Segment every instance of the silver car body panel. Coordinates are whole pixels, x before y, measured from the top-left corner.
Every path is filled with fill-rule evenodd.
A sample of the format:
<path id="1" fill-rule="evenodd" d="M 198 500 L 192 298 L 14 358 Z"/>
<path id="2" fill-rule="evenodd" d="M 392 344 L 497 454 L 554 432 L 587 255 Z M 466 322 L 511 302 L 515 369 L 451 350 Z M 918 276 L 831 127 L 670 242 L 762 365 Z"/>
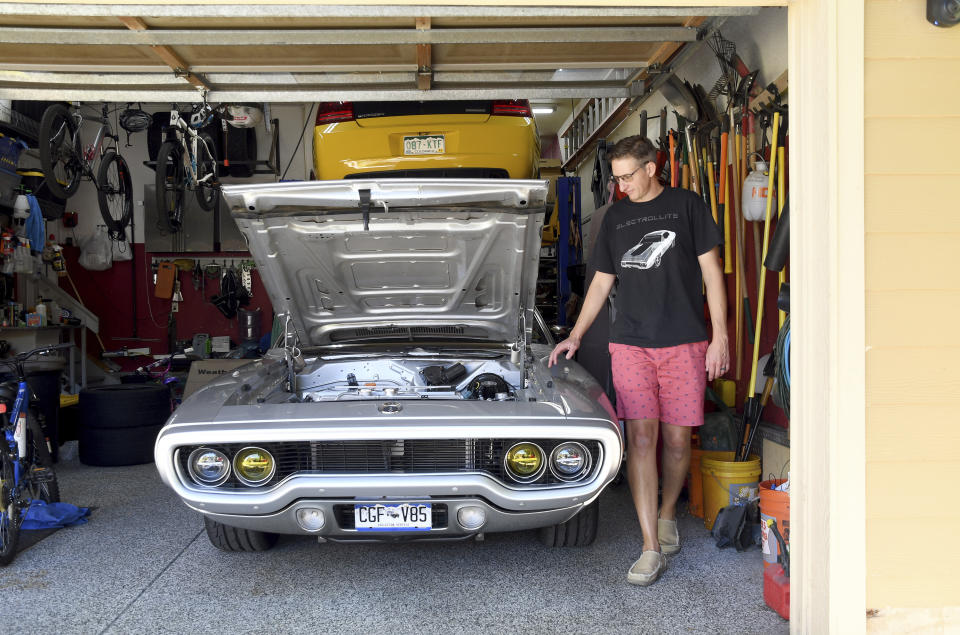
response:
<path id="1" fill-rule="evenodd" d="M 447 526 L 403 538 L 451 538 L 481 532 L 525 529 L 563 523 L 596 498 L 618 473 L 623 449 L 622 432 L 604 391 L 582 367 L 564 359 L 549 369 L 546 360 L 553 345 L 533 307 L 546 189 L 545 181 L 443 180 L 368 180 L 225 186 L 223 194 L 248 242 L 277 315 L 287 315 L 300 346 L 269 350 L 264 358 L 220 376 L 183 401 L 156 438 L 155 459 L 160 476 L 188 506 L 224 524 L 267 532 L 303 534 L 295 512 L 306 505 L 333 513 L 333 506 L 376 501 L 414 501 L 446 504 Z M 566 440 L 596 443 L 590 469 L 577 481 L 512 482 L 508 476 L 461 466 L 458 471 L 418 471 L 306 470 L 300 464 L 260 487 L 198 485 L 182 466 L 185 447 L 252 445 L 293 442 L 326 443 L 433 439 Z M 488 521 L 479 529 L 465 530 L 456 524 L 456 510 L 467 505 L 484 508 Z M 455 382 L 436 384 L 425 371 L 459 365 L 464 372 Z M 331 520 L 316 535 L 345 539 L 361 537 Z M 467 385 L 494 377 L 495 398 Z M 383 534 L 363 532 L 363 539 L 394 539 Z"/>
<path id="2" fill-rule="evenodd" d="M 276 313 L 290 315 L 304 347 L 366 337 L 391 329 L 434 329 L 493 342 L 523 343 L 523 329 L 532 322 L 540 235 L 546 204 L 546 181 L 470 179 L 358 179 L 354 180 L 223 186 L 223 196 L 254 257 Z"/>

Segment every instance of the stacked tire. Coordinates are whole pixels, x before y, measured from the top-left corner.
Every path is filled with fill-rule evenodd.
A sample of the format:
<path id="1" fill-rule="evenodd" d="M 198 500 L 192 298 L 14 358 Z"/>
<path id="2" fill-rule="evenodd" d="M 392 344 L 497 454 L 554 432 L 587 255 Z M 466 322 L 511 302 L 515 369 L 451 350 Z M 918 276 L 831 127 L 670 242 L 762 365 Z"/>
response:
<path id="1" fill-rule="evenodd" d="M 83 464 L 95 466 L 119 466 L 143 464 L 153 462 L 153 448 L 158 433 L 170 415 L 171 409 L 170 391 L 167 386 L 151 384 L 119 384 L 84 389 L 80 393 L 79 404 L 80 410 L 79 459 Z"/>

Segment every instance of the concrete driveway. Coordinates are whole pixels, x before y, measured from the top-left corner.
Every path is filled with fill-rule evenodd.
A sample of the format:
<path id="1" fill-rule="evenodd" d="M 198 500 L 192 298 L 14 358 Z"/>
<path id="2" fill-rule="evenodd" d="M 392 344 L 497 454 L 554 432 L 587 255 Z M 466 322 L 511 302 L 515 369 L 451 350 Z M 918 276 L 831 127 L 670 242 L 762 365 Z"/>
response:
<path id="1" fill-rule="evenodd" d="M 717 550 L 700 520 L 684 514 L 680 519 L 684 550 L 669 559 L 669 569 L 654 587 L 639 588 L 626 583 L 626 571 L 640 554 L 641 538 L 626 484 L 607 490 L 601 498 L 601 527 L 597 543 L 585 549 L 550 549 L 540 545 L 534 532 L 489 535 L 483 542 L 378 544 L 319 544 L 311 538 L 282 537 L 274 550 L 258 554 L 226 554 L 209 545 L 199 515 L 185 507 L 160 480 L 153 465 L 99 469 L 78 463 L 74 441 L 64 446 L 58 472 L 64 501 L 95 508 L 88 525 L 60 530 L 19 554 L 11 565 L 0 570 L 0 607 L 4 633 L 175 633 L 212 632 L 465 633 L 518 631 L 530 633 L 662 633 L 685 632 L 738 633 L 788 633 L 788 624 L 763 604 L 761 553 Z"/>

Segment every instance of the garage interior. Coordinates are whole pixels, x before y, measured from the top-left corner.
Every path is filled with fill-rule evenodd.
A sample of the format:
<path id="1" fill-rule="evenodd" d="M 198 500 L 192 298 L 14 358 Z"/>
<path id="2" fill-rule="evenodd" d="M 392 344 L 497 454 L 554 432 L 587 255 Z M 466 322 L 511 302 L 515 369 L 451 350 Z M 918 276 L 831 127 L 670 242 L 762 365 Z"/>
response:
<path id="1" fill-rule="evenodd" d="M 0 596 L 16 617 L 31 617 L 34 631 L 126 632 L 146 623 L 159 630 L 186 631 L 202 616 L 218 615 L 217 629 L 359 630 L 369 623 L 393 624 L 396 630 L 488 630 L 535 625 L 535 630 L 670 632 L 680 628 L 785 633 L 790 627 L 764 599 L 764 571 L 777 557 L 755 544 L 745 551 L 718 548 L 703 520 L 706 483 L 700 483 L 700 501 L 689 491 L 680 520 L 684 547 L 659 583 L 639 592 L 621 579 L 641 545 L 626 481 L 603 492 L 598 543 L 582 550 L 546 550 L 532 533 L 486 535 L 482 542 L 339 545 L 286 536 L 270 554 L 221 554 L 204 541 L 201 521 L 159 481 L 148 441 L 121 447 L 86 427 L 96 414 L 115 406 L 95 393 L 154 363 L 151 381 L 173 378 L 174 399 L 184 399 L 206 380 L 253 357 L 258 339 L 274 331 L 274 309 L 240 233 L 222 204 L 211 215 L 189 206 L 182 231 L 164 229 L 152 198 L 159 127 L 127 133 L 117 118 L 125 110 L 145 112 L 161 123 L 175 103 L 183 114 L 200 102 L 254 106 L 263 120 L 248 129 L 223 125 L 228 170 L 223 185 L 313 179 L 313 129 L 318 103 L 376 101 L 529 100 L 540 136 L 540 176 L 552 182 L 541 246 L 537 306 L 559 334 L 575 320 L 597 225 L 593 212 L 611 199 L 606 148 L 628 135 L 645 134 L 664 152 L 663 175 L 683 183 L 685 124 L 695 120 L 699 155 L 710 159 L 709 178 L 717 220 L 726 225 L 727 296 L 733 368 L 716 384 L 696 452 L 738 452 L 751 427 L 760 470 L 750 498 L 789 479 L 789 363 L 771 355 L 790 341 L 782 300 L 789 306 L 789 267 L 761 276 L 764 245 L 777 235 L 777 206 L 764 224 L 766 173 L 771 146 L 789 147 L 786 8 L 641 8 L 256 5 L 73 5 L 0 2 L 0 132 L 14 143 L 0 172 L 0 220 L 16 236 L 18 192 L 34 187 L 49 244 L 4 253 L 5 320 L 0 335 L 14 352 L 61 341 L 75 345 L 29 377 L 55 426 L 52 436 L 62 500 L 93 508 L 88 524 L 31 537 L 12 564 L 0 570 Z M 44 193 L 39 179 L 39 125 L 48 106 L 66 102 L 108 106 L 133 185 L 133 218 L 120 240 L 107 241 L 95 186 L 86 180 L 66 201 Z M 729 106 L 746 85 L 740 112 L 755 113 L 734 158 Z M 613 397 L 608 361 L 580 360 Z M 60 598 L 38 624 L 33 606 L 52 591 Z M 777 160 L 778 193 L 790 182 L 783 154 Z M 88 118 L 80 131 L 93 140 L 99 125 Z M 109 244 L 108 254 L 84 253 L 90 243 Z M 789 491 L 784 517 L 776 519 L 789 538 Z M 227 270 L 245 291 L 223 286 Z M 689 488 L 707 476 L 694 465 Z M 457 620 L 437 608 L 457 603 Z M 738 221 L 750 206 L 759 220 Z M 247 304 L 228 305 L 239 294 Z"/>

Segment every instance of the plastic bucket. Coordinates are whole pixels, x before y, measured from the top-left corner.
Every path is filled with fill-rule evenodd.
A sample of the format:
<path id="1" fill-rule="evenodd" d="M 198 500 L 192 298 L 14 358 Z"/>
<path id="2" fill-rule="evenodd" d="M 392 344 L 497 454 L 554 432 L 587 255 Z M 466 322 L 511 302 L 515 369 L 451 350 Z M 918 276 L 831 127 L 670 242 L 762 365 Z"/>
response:
<path id="1" fill-rule="evenodd" d="M 708 530 L 712 528 L 719 510 L 728 505 L 745 503 L 750 499 L 756 497 L 761 470 L 761 461 L 757 455 L 750 455 L 747 461 L 734 462 L 735 452 L 706 451 L 701 455 L 700 466 L 702 481 L 704 505 L 704 524 Z"/>
<path id="2" fill-rule="evenodd" d="M 688 504 L 688 510 L 691 515 L 702 519 L 704 515 L 703 504 L 703 498 L 702 475 L 700 469 L 701 457 L 705 451 L 698 448 L 691 448 L 691 455 L 689 471 Z"/>
<path id="3" fill-rule="evenodd" d="M 774 534 L 766 525 L 766 521 L 771 518 L 776 521 L 777 527 L 787 544 L 789 544 L 790 520 L 790 501 L 789 492 L 777 491 L 771 488 L 784 483 L 786 479 L 774 479 L 759 483 L 762 550 L 764 568 L 776 563 L 779 552 L 779 545 Z"/>

